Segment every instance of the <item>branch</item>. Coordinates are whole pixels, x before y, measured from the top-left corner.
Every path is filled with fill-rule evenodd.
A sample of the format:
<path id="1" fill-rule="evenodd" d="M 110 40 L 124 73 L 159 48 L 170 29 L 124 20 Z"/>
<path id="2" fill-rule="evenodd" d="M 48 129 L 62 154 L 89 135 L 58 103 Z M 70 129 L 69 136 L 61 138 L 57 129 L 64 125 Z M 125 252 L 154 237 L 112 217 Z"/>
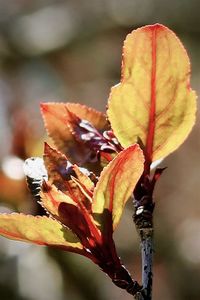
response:
<path id="1" fill-rule="evenodd" d="M 141 246 L 142 262 L 142 290 L 141 290 L 135 295 L 135 299 L 138 300 L 151 300 L 152 298 L 152 280 L 153 274 L 152 270 L 153 260 L 153 229 L 142 229 L 144 230 L 140 230 Z"/>
<path id="2" fill-rule="evenodd" d="M 152 300 L 152 281 L 153 273 L 152 269 L 153 259 L 153 216 L 154 204 L 152 194 L 153 189 L 149 189 L 150 185 L 144 184 L 144 177 L 142 177 L 136 188 L 134 192 L 134 200 L 135 212 L 133 218 L 137 230 L 140 237 L 141 245 L 142 267 L 142 290 L 137 293 L 135 297 L 136 300 Z"/>
<path id="3" fill-rule="evenodd" d="M 145 294 L 145 300 L 151 300 L 152 292 L 152 272 L 153 252 L 153 229 L 147 229 L 145 230 L 141 230 L 140 233 L 141 241 L 142 261 L 142 284 Z"/>

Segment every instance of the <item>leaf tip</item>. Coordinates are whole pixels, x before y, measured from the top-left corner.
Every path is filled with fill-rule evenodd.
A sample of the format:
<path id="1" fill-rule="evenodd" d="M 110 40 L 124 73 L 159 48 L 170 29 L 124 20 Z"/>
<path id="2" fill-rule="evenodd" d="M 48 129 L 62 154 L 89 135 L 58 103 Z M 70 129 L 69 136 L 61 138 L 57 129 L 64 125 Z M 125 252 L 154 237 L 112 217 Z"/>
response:
<path id="1" fill-rule="evenodd" d="M 48 103 L 41 102 L 40 105 L 40 109 L 42 113 L 44 113 L 48 111 Z"/>
<path id="2" fill-rule="evenodd" d="M 145 160 L 144 156 L 144 153 L 139 144 L 137 143 L 136 143 L 132 145 L 127 148 L 127 151 L 136 153 L 137 152 L 142 163 L 143 161 L 143 164 Z"/>
<path id="3" fill-rule="evenodd" d="M 52 148 L 50 146 L 47 142 L 44 142 L 44 154 L 50 153 L 49 152 Z"/>

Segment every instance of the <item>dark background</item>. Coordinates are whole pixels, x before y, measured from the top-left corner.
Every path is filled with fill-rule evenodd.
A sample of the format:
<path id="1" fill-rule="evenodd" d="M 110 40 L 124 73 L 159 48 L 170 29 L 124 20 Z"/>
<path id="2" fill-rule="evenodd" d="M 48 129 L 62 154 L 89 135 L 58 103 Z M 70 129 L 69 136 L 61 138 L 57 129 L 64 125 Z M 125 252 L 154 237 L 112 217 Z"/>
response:
<path id="1" fill-rule="evenodd" d="M 128 33 L 139 26 L 160 22 L 174 30 L 187 48 L 192 64 L 192 87 L 199 92 L 200 74 L 200 2 L 196 0 L 99 0 L 77 0 L 65 1 L 43 0 L 0 0 L 0 157 L 1 163 L 0 190 L 1 212 L 14 210 L 34 213 L 37 209 L 28 194 L 21 170 L 22 160 L 31 155 L 42 155 L 42 142 L 46 137 L 39 110 L 39 101 L 69 101 L 83 103 L 98 109 L 104 111 L 111 86 L 119 82 L 120 78 L 121 56 L 122 43 Z M 165 159 L 161 166 L 168 166 L 157 186 L 155 193 L 156 206 L 155 215 L 155 235 L 154 300 L 200 300 L 200 207 L 199 191 L 200 181 L 200 138 L 198 117 L 196 125 L 186 142 L 174 153 Z M 129 295 L 114 286 L 111 282 L 94 264 L 79 256 L 0 238 L 0 300 L 102 300 L 133 299 Z M 134 277 L 140 280 L 140 263 L 139 242 L 131 218 L 131 202 L 126 209 L 121 223 L 115 234 L 118 251 Z"/>

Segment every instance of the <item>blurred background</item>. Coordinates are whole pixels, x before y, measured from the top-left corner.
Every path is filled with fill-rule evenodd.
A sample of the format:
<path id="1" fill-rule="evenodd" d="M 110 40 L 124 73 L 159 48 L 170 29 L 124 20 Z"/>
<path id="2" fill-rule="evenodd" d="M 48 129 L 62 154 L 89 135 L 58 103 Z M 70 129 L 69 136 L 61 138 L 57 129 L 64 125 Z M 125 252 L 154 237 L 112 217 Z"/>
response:
<path id="1" fill-rule="evenodd" d="M 187 49 L 192 62 L 192 86 L 199 94 L 200 86 L 200 2 L 196 0 L 85 0 L 71 0 L 67 1 L 55 0 L 0 0 L 0 165 L 0 192 L 1 212 L 20 211 L 34 214 L 38 209 L 28 192 L 22 170 L 22 163 L 25 158 L 35 155 L 42 155 L 43 142 L 46 138 L 39 110 L 39 101 L 67 101 L 83 103 L 105 112 L 110 86 L 120 82 L 121 48 L 126 35 L 133 29 L 143 25 L 159 22 L 170 27 L 181 39 Z M 168 167 L 160 179 L 155 192 L 156 207 L 155 214 L 155 254 L 153 299 L 172 300 L 200 300 L 200 201 L 199 197 L 200 171 L 200 128 L 198 115 L 198 121 L 188 139 L 180 149 L 168 157 L 161 165 Z M 0 238 L 0 300 L 90 300 L 133 299 L 129 295 L 114 286 L 110 280 L 98 268 L 85 258 L 75 255 Z M 130 202 L 125 211 L 121 224 L 115 234 L 118 251 L 123 261 L 136 279 L 140 280 L 140 262 L 139 241 L 131 220 L 132 207 Z"/>

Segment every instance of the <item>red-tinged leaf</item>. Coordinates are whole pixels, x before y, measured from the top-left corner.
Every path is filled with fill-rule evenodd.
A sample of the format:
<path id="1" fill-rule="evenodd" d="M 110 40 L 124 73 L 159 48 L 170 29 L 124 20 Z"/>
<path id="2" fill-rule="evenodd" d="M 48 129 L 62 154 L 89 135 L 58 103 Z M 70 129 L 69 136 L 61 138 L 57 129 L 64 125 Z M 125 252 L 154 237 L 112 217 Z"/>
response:
<path id="1" fill-rule="evenodd" d="M 47 131 L 49 135 L 53 140 L 57 148 L 61 151 L 66 154 L 69 159 L 73 162 L 80 163 L 80 164 L 85 162 L 88 155 L 88 149 L 86 149 L 76 140 L 69 127 L 70 115 L 69 116 L 68 111 L 72 112 L 82 119 L 87 120 L 96 128 L 100 130 L 108 129 L 108 124 L 106 118 L 104 114 L 93 109 L 80 104 L 68 103 L 41 103 L 41 110 Z"/>
<path id="2" fill-rule="evenodd" d="M 75 173 L 76 177 L 80 182 L 88 191 L 93 191 L 94 187 L 94 183 L 93 182 L 89 177 L 90 175 L 94 180 L 95 182 L 97 179 L 95 175 L 94 174 L 90 174 L 90 172 L 87 172 L 87 175 L 85 174 L 86 172 L 84 173 L 82 172 L 83 168 L 80 169 L 77 165 L 73 165 L 73 170 Z"/>
<path id="3" fill-rule="evenodd" d="M 166 156 L 175 150 L 181 145 L 188 135 L 195 121 L 196 101 L 196 93 L 190 89 L 190 63 L 186 52 L 181 43 L 173 32 L 163 25 L 156 24 L 139 28 L 128 35 L 125 41 L 123 51 L 122 78 L 120 83 L 112 88 L 109 100 L 108 116 L 115 134 L 119 140 L 122 146 L 126 147 L 140 140 L 144 146 L 144 150 L 146 161 L 146 171 L 149 172 L 151 162 Z"/>
<path id="4" fill-rule="evenodd" d="M 79 180 L 72 176 L 72 179 L 76 185 L 77 189 L 78 187 L 83 197 L 83 199 L 81 199 L 81 201 L 84 205 L 86 209 L 90 212 L 91 212 L 92 199 L 93 193 L 94 192 L 89 191 L 86 187 L 86 186 L 82 184 Z"/>
<path id="5" fill-rule="evenodd" d="M 80 209 L 76 206 L 67 203 L 61 202 L 58 208 L 59 219 L 61 223 L 69 228 L 78 236 L 85 248 L 90 248 L 90 246 L 94 246 L 94 242 L 92 237 L 91 235 L 90 228 Z"/>
<path id="6" fill-rule="evenodd" d="M 71 229 L 80 239 L 82 241 L 84 241 L 84 246 L 88 246 L 87 237 L 90 237 L 90 230 L 88 225 L 85 219 L 83 214 L 77 204 L 69 197 L 65 194 L 58 190 L 55 186 L 48 183 L 49 182 L 44 182 L 42 192 L 40 193 L 41 205 L 56 219 L 64 225 Z"/>
<path id="7" fill-rule="evenodd" d="M 42 207 L 44 207 L 47 212 L 57 219 L 59 219 L 58 208 L 61 202 L 62 203 L 63 202 L 68 203 L 75 206 L 77 205 L 70 197 L 57 189 L 56 186 L 48 182 L 44 182 L 42 186 L 42 189 L 40 193 L 40 200 Z"/>
<path id="8" fill-rule="evenodd" d="M 103 133 L 96 129 L 91 123 L 86 120 L 82 120 L 78 116 L 71 112 L 67 112 L 69 113 L 69 125 L 74 136 L 75 136 L 76 140 L 89 149 L 90 149 L 90 157 L 92 157 L 92 161 L 99 160 L 99 156 L 104 158 L 108 162 L 105 164 L 108 164 L 112 159 L 112 155 L 116 156 L 117 152 L 121 151 L 123 149 L 122 148 L 119 144 L 116 138 L 113 138 L 113 134 L 111 134 L 111 131 L 104 131 Z"/>
<path id="9" fill-rule="evenodd" d="M 72 164 L 69 161 L 65 155 L 55 149 L 51 148 L 47 143 L 45 143 L 43 159 L 44 159 L 45 168 L 46 168 L 48 175 L 48 180 L 54 184 L 59 189 L 63 191 L 67 191 L 69 186 L 65 183 L 69 181 L 70 181 L 71 177 L 70 176 L 74 174 L 74 172 L 72 168 Z"/>
<path id="10" fill-rule="evenodd" d="M 103 167 L 107 166 L 109 162 L 113 160 L 113 159 L 117 154 L 117 152 L 113 153 L 110 153 L 102 151 L 100 154 L 100 158 L 101 166 Z"/>
<path id="11" fill-rule="evenodd" d="M 83 186 L 85 186 L 85 191 L 89 190 L 88 191 L 89 196 L 94 186 L 93 182 L 83 173 L 81 171 L 78 167 L 71 164 L 67 159 L 65 155 L 56 150 L 52 148 L 47 144 L 45 144 L 44 156 L 44 160 L 45 166 L 47 170 L 48 176 L 49 181 L 56 186 L 56 187 L 67 195 L 77 203 L 81 201 L 87 203 L 89 199 L 85 199 L 85 194 L 82 193 L 80 189 L 77 185 L 75 181 L 71 179 L 72 175 L 73 175 L 78 177 L 79 181 L 81 180 Z"/>
<path id="12" fill-rule="evenodd" d="M 42 191 L 40 194 L 42 205 L 51 215 L 64 224 L 75 230 L 77 223 L 74 223 L 75 217 L 72 217 L 70 221 L 70 209 L 69 212 L 65 219 L 63 213 L 61 217 L 60 213 L 60 207 L 64 206 L 67 211 L 70 206 L 71 210 L 71 213 L 77 213 L 77 218 L 84 219 L 84 225 L 86 222 L 88 227 L 93 237 L 101 244 L 101 238 L 100 233 L 98 229 L 95 224 L 94 220 L 92 216 L 89 212 L 84 202 L 82 202 L 80 198 L 77 198 L 72 195 L 72 199 L 65 194 L 58 190 L 55 186 L 48 183 L 49 182 L 44 182 Z M 78 233 L 78 230 L 73 232 Z M 83 216 L 80 218 L 80 214 Z M 79 226 L 76 228 L 79 230 Z M 73 205 L 75 207 L 72 209 Z"/>
<path id="13" fill-rule="evenodd" d="M 69 251 L 81 253 L 83 251 L 83 247 L 78 237 L 74 234 L 70 230 L 63 226 L 55 220 L 45 217 L 26 215 L 14 213 L 12 214 L 0 214 L 0 235 L 12 239 L 25 242 L 30 242 L 35 244 L 59 247 Z"/>
<path id="14" fill-rule="evenodd" d="M 124 206 L 126 202 L 130 197 L 137 182 L 142 174 L 144 168 L 143 166 L 144 160 L 143 155 L 141 150 L 137 144 L 135 144 L 124 150 L 115 157 L 113 161 L 109 163 L 109 166 L 105 167 L 101 174 L 98 182 L 94 191 L 92 210 L 95 218 L 99 222 L 100 226 L 104 226 L 104 222 L 103 217 L 107 209 L 108 211 L 107 215 L 112 214 L 113 228 L 114 230 L 119 222 Z"/>

